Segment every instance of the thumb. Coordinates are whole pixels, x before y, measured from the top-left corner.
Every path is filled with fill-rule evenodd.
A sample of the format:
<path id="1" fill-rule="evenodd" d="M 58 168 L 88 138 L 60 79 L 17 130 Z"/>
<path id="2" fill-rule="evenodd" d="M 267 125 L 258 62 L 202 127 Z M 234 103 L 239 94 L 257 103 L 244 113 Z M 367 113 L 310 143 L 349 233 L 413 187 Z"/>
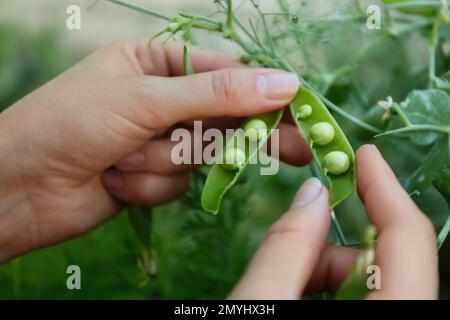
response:
<path id="1" fill-rule="evenodd" d="M 155 123 L 162 128 L 184 120 L 207 117 L 218 117 L 223 116 L 238 117 L 264 113 L 284 107 L 293 99 L 300 85 L 297 75 L 277 70 L 265 69 L 235 68 L 237 69 L 225 69 L 182 77 L 164 77 L 146 76 L 142 77 L 144 90 L 142 92 L 144 101 L 150 101 L 147 105 L 151 114 L 157 118 Z"/>
<path id="2" fill-rule="evenodd" d="M 289 211 L 270 228 L 266 236 L 251 262 L 245 274 L 230 296 L 231 299 L 299 299 L 319 259 L 321 252 L 325 245 L 330 225 L 330 214 L 328 204 L 328 193 L 317 178 L 311 178 L 304 183 L 297 194 Z"/>

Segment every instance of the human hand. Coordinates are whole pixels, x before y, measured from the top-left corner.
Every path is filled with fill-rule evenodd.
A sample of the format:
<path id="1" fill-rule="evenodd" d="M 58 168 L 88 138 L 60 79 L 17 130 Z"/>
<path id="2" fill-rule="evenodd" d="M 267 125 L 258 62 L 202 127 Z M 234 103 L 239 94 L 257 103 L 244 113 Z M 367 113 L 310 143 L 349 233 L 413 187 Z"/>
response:
<path id="1" fill-rule="evenodd" d="M 18 102 L 0 115 L 0 160 L 2 171 L 2 185 L 0 191 L 0 263 L 35 248 L 56 243 L 88 231 L 118 212 L 120 204 L 111 194 L 122 200 L 140 204 L 155 205 L 166 202 L 182 194 L 188 186 L 188 172 L 193 166 L 176 166 L 171 162 L 170 153 L 173 144 L 165 135 L 176 125 L 189 126 L 192 119 L 204 119 L 204 126 L 225 127 L 236 121 L 225 117 L 237 118 L 271 111 L 285 106 L 295 96 L 299 83 L 295 76 L 280 71 L 261 69 L 246 69 L 235 60 L 213 53 L 197 50 L 192 51 L 192 62 L 196 75 L 182 78 L 182 49 L 178 46 L 147 45 L 146 41 L 117 42 L 99 50 L 63 74 Z M 283 124 L 280 131 L 281 140 L 280 153 L 286 161 L 299 164 L 308 162 L 311 157 L 293 125 Z M 104 171 L 116 164 L 118 169 Z M 298 152 L 285 152 L 292 149 Z"/>
<path id="2" fill-rule="evenodd" d="M 328 206 L 328 192 L 317 179 L 310 179 L 299 190 L 289 211 L 284 215 L 271 227 L 241 280 L 231 294 L 230 299 L 297 299 L 306 293 L 335 292 L 352 268 L 360 251 L 350 248 L 325 246 L 330 225 L 330 212 Z M 436 299 L 438 291 L 438 277 L 437 254 L 434 229 L 430 221 L 417 207 L 398 182 L 395 176 L 374 146 L 367 145 L 360 148 L 356 157 L 358 188 L 359 194 L 366 207 L 369 218 L 378 231 L 375 262 L 381 269 L 381 289 L 369 292 L 368 299 Z"/>

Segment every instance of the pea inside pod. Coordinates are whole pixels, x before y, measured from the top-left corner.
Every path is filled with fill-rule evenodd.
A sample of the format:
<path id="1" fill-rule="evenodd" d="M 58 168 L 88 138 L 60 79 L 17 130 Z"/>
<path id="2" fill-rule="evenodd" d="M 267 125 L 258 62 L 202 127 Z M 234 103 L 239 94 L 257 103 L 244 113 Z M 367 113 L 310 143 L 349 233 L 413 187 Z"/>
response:
<path id="1" fill-rule="evenodd" d="M 250 141 L 258 141 L 263 139 L 266 138 L 268 129 L 267 125 L 265 121 L 261 119 L 249 119 L 244 123 L 243 128 L 246 138 L 247 136 Z"/>
<path id="2" fill-rule="evenodd" d="M 321 122 L 314 124 L 310 129 L 310 135 L 309 133 L 310 138 L 315 144 L 320 145 L 326 145 L 330 143 L 331 143 L 335 136 L 335 132 L 333 127 L 330 123 L 326 122 Z"/>
<path id="3" fill-rule="evenodd" d="M 328 173 L 334 175 L 339 175 L 344 173 L 349 169 L 350 165 L 350 160 L 346 153 L 345 153 L 341 151 L 334 151 L 327 154 L 324 159 L 324 166 L 327 174 Z"/>
<path id="4" fill-rule="evenodd" d="M 220 208 L 221 202 L 224 196 L 238 181 L 243 174 L 250 160 L 257 155 L 259 148 L 253 148 L 237 149 L 233 142 L 226 145 L 232 145 L 232 147 L 226 148 L 224 158 L 228 157 L 232 164 L 222 164 L 218 163 L 213 165 L 208 175 L 201 197 L 201 203 L 204 210 L 217 215 Z M 249 118 L 244 123 L 242 127 L 248 140 L 245 141 L 247 145 L 252 139 L 258 141 L 257 147 L 263 146 L 270 136 L 273 128 L 276 129 L 281 120 L 283 113 L 283 109 Z M 266 134 L 262 133 L 264 129 L 266 130 Z"/>
<path id="5" fill-rule="evenodd" d="M 290 106 L 292 117 L 296 123 L 300 133 L 308 144 L 315 161 L 320 169 L 324 179 L 326 180 L 330 193 L 330 207 L 332 208 L 338 204 L 355 191 L 356 187 L 355 179 L 354 156 L 353 150 L 344 133 L 321 100 L 311 91 L 302 86 Z M 305 117 L 300 116 L 305 109 L 305 105 L 311 106 L 311 112 L 309 116 Z"/>
<path id="6" fill-rule="evenodd" d="M 223 167 L 228 170 L 235 171 L 233 170 L 238 170 L 244 166 L 245 164 L 246 159 L 246 155 L 244 151 L 238 148 L 229 148 L 225 150 L 224 157 L 224 162 Z"/>

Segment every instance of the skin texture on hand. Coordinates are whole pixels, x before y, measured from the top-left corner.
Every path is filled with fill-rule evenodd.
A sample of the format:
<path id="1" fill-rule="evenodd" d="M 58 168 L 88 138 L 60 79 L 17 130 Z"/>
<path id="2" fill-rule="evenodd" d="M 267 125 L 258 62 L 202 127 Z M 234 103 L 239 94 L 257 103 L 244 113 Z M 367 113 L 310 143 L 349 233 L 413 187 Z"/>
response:
<path id="1" fill-rule="evenodd" d="M 141 204 L 156 205 L 169 201 L 182 194 L 188 187 L 190 166 L 175 166 L 170 159 L 170 151 L 173 144 L 167 136 L 176 125 L 190 128 L 193 119 L 204 119 L 204 127 L 224 128 L 237 125 L 240 117 L 267 112 L 283 107 L 293 98 L 300 84 L 291 74 L 275 70 L 245 68 L 233 59 L 214 53 L 198 50 L 192 51 L 192 63 L 196 75 L 182 77 L 182 48 L 176 45 L 149 44 L 145 40 L 114 43 L 99 50 L 69 70 L 19 101 L 0 115 L 0 161 L 2 165 L 2 184 L 0 192 L 0 262 L 36 248 L 60 242 L 88 231 L 118 212 L 120 204 L 116 199 Z M 286 162 L 306 164 L 311 158 L 303 141 L 296 134 L 281 146 L 281 156 L 294 146 L 298 153 L 286 155 Z M 281 135 L 294 135 L 293 127 L 286 123 L 281 126 Z"/>
<path id="2" fill-rule="evenodd" d="M 300 189 L 289 211 L 285 214 L 271 227 L 241 280 L 230 295 L 230 299 L 299 299 L 302 295 L 328 291 L 335 292 L 352 268 L 360 251 L 356 249 L 325 246 L 330 224 L 327 191 L 316 178 L 307 181 Z M 356 155 L 358 190 L 361 198 L 365 205 L 369 218 L 378 231 L 375 262 L 381 269 L 381 290 L 370 291 L 367 299 L 436 299 L 438 292 L 438 278 L 437 251 L 433 226 L 427 218 L 417 207 L 398 182 L 395 176 L 378 151 L 374 146 L 367 145 L 360 148 Z"/>

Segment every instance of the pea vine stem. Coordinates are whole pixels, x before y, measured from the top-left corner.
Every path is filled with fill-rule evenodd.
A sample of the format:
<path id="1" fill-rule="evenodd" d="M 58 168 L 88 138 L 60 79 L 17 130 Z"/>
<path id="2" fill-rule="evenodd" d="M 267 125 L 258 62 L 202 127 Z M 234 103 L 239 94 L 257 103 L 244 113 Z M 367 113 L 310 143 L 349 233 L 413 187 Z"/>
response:
<path id="1" fill-rule="evenodd" d="M 133 10 L 159 18 L 170 22 L 171 18 L 163 14 L 153 10 L 148 9 L 138 5 L 127 2 L 129 1 L 115 0 L 107 0 L 109 1 L 116 4 L 126 7 Z"/>
<path id="2" fill-rule="evenodd" d="M 411 127 L 412 125 L 409 120 L 405 113 L 403 111 L 398 103 L 394 103 L 392 107 L 396 114 L 399 116 L 405 127 Z"/>
<path id="3" fill-rule="evenodd" d="M 445 127 L 441 127 L 434 125 L 428 125 L 424 124 L 426 125 L 410 125 L 410 126 L 397 129 L 381 133 L 375 136 L 376 137 L 386 136 L 395 134 L 408 133 L 422 131 L 428 131 L 447 134 L 448 135 L 450 135 L 450 128 Z"/>
<path id="4" fill-rule="evenodd" d="M 386 5 L 388 9 L 404 9 L 408 8 L 427 7 L 438 8 L 442 6 L 442 1 L 438 0 L 432 1 L 427 1 L 421 0 L 423 1 L 411 1 L 394 3 Z M 446 0 L 448 1 L 446 2 L 450 4 L 450 0 Z"/>
<path id="5" fill-rule="evenodd" d="M 436 52 L 438 44 L 439 39 L 438 34 L 440 28 L 443 21 L 441 16 L 439 16 L 435 21 L 433 24 L 433 27 L 430 35 L 429 46 L 429 87 L 433 87 L 436 77 Z"/>
<path id="6" fill-rule="evenodd" d="M 344 246 L 348 246 L 348 243 L 340 225 L 340 224 L 335 214 L 334 210 L 331 211 L 332 226 L 334 233 L 335 234 L 339 245 Z"/>

